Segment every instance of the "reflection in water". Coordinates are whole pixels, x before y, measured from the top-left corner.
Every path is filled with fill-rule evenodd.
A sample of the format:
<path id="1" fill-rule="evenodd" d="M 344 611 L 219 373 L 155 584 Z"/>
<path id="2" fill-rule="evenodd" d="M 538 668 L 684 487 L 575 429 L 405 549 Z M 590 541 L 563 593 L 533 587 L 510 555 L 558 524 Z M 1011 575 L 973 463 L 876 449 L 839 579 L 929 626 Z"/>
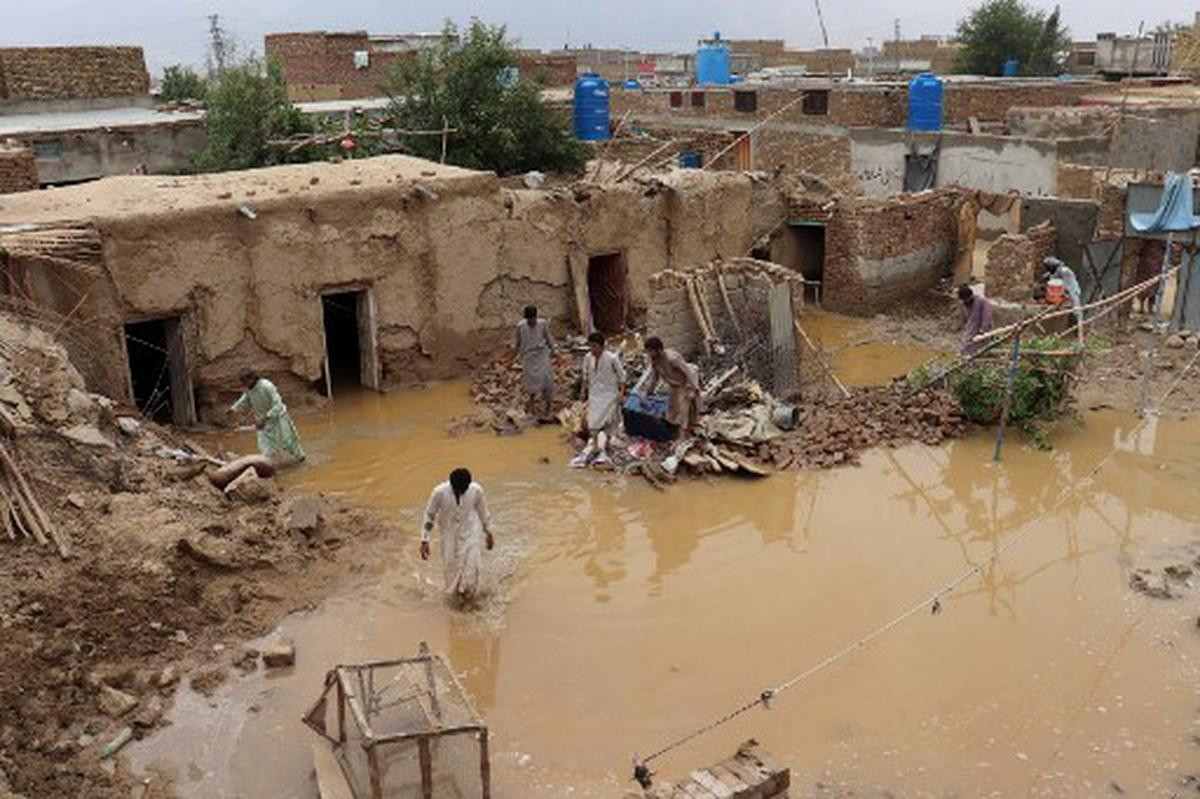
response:
<path id="1" fill-rule="evenodd" d="M 615 796 L 627 786 L 630 751 L 651 749 L 835 652 L 972 565 L 985 563 L 1082 479 L 1135 422 L 1120 414 L 1093 414 L 1059 432 L 1053 454 L 1034 452 L 1014 437 L 995 466 L 988 435 L 934 449 L 918 446 L 866 453 L 860 468 L 778 475 L 765 481 L 684 481 L 661 494 L 637 479 L 568 470 L 558 432 L 540 429 L 515 438 L 444 436 L 443 423 L 469 404 L 464 385 L 448 383 L 419 393 L 341 398 L 329 414 L 299 420 L 312 463 L 285 478 L 301 488 L 333 493 L 391 515 L 405 526 L 400 553 L 387 552 L 378 574 L 356 576 L 345 594 L 284 623 L 280 632 L 296 640 L 300 657 L 295 673 L 239 680 L 222 689 L 215 708 L 185 702 L 170 727 L 134 749 L 137 764 L 165 760 L 206 777 L 180 785 L 184 796 L 271 796 L 281 784 L 308 798 L 309 738 L 297 722 L 331 664 L 410 654 L 421 639 L 448 656 L 492 728 L 497 797 Z M 952 594 L 937 617 L 922 614 L 785 696 L 774 706 L 693 742 L 659 766 L 670 775 L 726 755 L 745 737 L 756 736 L 794 768 L 797 784 L 850 782 L 906 795 L 1039 795 L 1079 797 L 1115 781 L 1137 795 L 1163 796 L 1189 749 L 1200 643 L 1180 633 L 1173 606 L 1131 597 L 1126 586 L 1130 562 L 1195 536 L 1200 429 L 1164 418 L 1152 438 L 1127 443 L 1093 482 Z M 487 613 L 465 614 L 447 608 L 436 589 L 436 574 L 413 556 L 416 515 L 431 485 L 460 463 L 469 466 L 488 489 L 500 542 L 487 564 L 496 586 Z M 220 750 L 198 744 L 213 725 L 227 731 L 231 746 Z"/>

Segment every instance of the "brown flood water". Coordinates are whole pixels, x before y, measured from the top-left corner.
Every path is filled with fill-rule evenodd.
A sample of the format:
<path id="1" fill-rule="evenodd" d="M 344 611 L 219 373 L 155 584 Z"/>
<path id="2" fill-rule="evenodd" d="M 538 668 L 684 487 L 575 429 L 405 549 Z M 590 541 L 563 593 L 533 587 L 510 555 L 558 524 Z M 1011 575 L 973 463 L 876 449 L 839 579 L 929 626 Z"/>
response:
<path id="1" fill-rule="evenodd" d="M 298 665 L 284 674 L 234 676 L 209 700 L 181 688 L 169 727 L 133 748 L 134 766 L 172 772 L 183 797 L 313 797 L 309 730 L 299 722 L 332 665 L 411 654 L 422 639 L 449 657 L 492 729 L 495 796 L 516 799 L 619 796 L 630 786 L 630 754 L 650 751 L 819 661 L 892 617 L 989 554 L 1086 475 L 1135 422 L 1125 414 L 1094 414 L 1058 435 L 1054 454 L 1032 452 L 1014 437 L 999 468 L 990 465 L 991 437 L 867 453 L 860 468 L 778 475 L 763 481 L 684 482 L 660 494 L 640 480 L 567 470 L 568 452 L 552 429 L 507 439 L 486 435 L 447 439 L 442 424 L 469 406 L 465 384 L 453 383 L 413 392 L 340 398 L 328 414 L 299 420 L 311 463 L 285 479 L 299 487 L 334 494 L 396 516 L 408 532 L 393 546 L 381 546 L 377 568 L 347 577 L 345 592 L 279 626 L 298 646 Z M 1086 497 L 1073 499 L 986 571 L 957 589 L 937 616 L 921 614 L 776 700 L 655 763 L 666 778 L 725 756 L 752 735 L 792 767 L 796 796 L 807 796 L 816 782 L 856 787 L 860 796 L 1076 796 L 1099 795 L 1172 796 L 1182 774 L 1199 769 L 1197 600 L 1155 601 L 1127 589 L 1129 569 L 1200 538 L 1200 428 L 1165 418 L 1123 447 Z M 468 464 L 489 491 L 499 547 L 487 565 L 494 593 L 481 614 L 453 612 L 439 599 L 437 569 L 415 558 L 417 513 L 430 487 L 458 464 Z"/>
<path id="2" fill-rule="evenodd" d="M 946 353 L 932 348 L 900 343 L 888 339 L 885 334 L 868 332 L 863 320 L 817 311 L 809 311 L 804 314 L 802 321 L 805 331 L 817 346 L 824 350 L 828 363 L 844 384 L 851 386 L 866 386 L 884 384 Z M 802 358 L 810 354 L 807 349 L 802 349 Z"/>

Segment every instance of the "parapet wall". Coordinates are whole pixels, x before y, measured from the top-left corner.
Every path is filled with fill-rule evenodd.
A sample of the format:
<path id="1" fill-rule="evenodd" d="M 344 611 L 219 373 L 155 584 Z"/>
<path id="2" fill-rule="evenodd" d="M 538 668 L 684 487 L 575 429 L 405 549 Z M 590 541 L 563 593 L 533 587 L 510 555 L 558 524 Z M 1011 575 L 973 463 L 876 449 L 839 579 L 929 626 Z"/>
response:
<path id="1" fill-rule="evenodd" d="M 53 101 L 145 95 L 149 93 L 149 76 L 146 69 L 142 48 L 125 46 L 97 47 L 74 46 L 70 47 L 44 47 L 0 48 L 0 101 Z"/>

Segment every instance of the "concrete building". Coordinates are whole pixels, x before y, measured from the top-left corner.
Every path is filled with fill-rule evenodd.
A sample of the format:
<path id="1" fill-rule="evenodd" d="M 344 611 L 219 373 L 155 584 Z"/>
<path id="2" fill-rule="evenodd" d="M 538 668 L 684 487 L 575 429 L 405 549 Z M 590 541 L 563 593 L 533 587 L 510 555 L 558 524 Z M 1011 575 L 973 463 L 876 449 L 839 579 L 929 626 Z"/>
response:
<path id="1" fill-rule="evenodd" d="M 1120 36 L 1114 33 L 1102 33 L 1097 35 L 1095 57 L 1095 73 L 1111 79 L 1117 79 L 1127 76 L 1141 77 L 1167 75 L 1171 68 L 1173 35 L 1167 31 L 1144 36 Z"/>

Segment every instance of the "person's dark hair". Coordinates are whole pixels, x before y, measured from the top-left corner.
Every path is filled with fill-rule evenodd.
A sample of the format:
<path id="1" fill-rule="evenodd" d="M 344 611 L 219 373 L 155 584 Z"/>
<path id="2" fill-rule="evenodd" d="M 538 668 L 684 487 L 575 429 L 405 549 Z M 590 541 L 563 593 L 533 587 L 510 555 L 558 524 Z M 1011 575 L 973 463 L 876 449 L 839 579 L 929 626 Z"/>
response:
<path id="1" fill-rule="evenodd" d="M 532 320 L 537 318 L 538 312 L 536 306 L 532 305 L 526 305 L 523 312 L 525 320 Z"/>
<path id="2" fill-rule="evenodd" d="M 652 336 L 645 339 L 644 346 L 646 350 L 655 351 L 662 351 L 664 347 L 662 340 L 656 336 Z"/>
<path id="3" fill-rule="evenodd" d="M 588 343 L 594 344 L 605 345 L 606 339 L 603 333 L 597 331 L 590 334 L 587 339 Z"/>
<path id="4" fill-rule="evenodd" d="M 238 377 L 241 382 L 246 385 L 252 386 L 257 383 L 260 377 L 256 370 L 248 368 L 241 368 L 238 373 Z"/>
<path id="5" fill-rule="evenodd" d="M 450 475 L 449 480 L 452 489 L 455 495 L 456 501 L 459 501 L 466 492 L 470 486 L 472 481 L 472 475 L 468 469 L 460 467 L 453 470 Z"/>
<path id="6" fill-rule="evenodd" d="M 966 302 L 975 296 L 974 292 L 970 286 L 966 284 L 961 284 L 957 290 L 957 296 L 961 301 Z"/>

